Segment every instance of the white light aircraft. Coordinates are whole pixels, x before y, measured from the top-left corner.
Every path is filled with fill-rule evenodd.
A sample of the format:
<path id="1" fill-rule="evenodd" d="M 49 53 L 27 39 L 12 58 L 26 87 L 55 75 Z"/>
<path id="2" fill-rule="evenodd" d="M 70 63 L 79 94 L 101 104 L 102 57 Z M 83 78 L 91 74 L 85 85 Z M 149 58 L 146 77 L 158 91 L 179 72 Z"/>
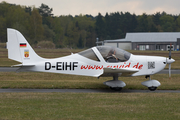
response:
<path id="1" fill-rule="evenodd" d="M 149 90 L 154 91 L 161 85 L 159 81 L 155 80 L 151 80 L 150 76 L 159 72 L 165 68 L 166 64 L 169 64 L 169 73 L 171 73 L 171 65 L 175 60 L 171 58 L 171 52 L 169 52 L 169 58 L 154 56 L 146 56 L 134 55 L 128 52 L 118 48 L 107 46 L 101 46 L 93 47 L 84 51 L 78 53 L 63 57 L 52 59 L 46 59 L 41 57 L 37 55 L 30 45 L 20 32 L 14 29 L 7 28 L 8 41 L 7 44 L 8 54 L 8 58 L 22 63 L 18 65 L 13 65 L 16 67 L 20 67 L 17 71 L 26 71 L 45 72 L 56 73 L 67 74 L 87 76 L 96 77 L 107 77 L 112 76 L 114 80 L 107 81 L 103 83 L 108 86 L 114 90 L 120 90 L 127 85 L 122 81 L 118 80 L 118 77 L 122 77 L 127 76 L 127 77 L 136 76 L 144 76 L 150 80 L 141 83 L 143 85 L 149 88 Z"/>

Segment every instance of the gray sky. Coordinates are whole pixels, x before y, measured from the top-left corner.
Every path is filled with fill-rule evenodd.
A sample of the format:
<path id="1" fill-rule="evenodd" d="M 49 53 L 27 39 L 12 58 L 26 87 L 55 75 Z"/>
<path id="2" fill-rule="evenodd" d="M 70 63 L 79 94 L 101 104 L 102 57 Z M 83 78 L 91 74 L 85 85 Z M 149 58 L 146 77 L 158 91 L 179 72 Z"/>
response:
<path id="1" fill-rule="evenodd" d="M 5 0 L 6 2 L 10 3 L 14 3 L 18 5 L 33 6 L 33 4 L 36 8 L 38 7 L 43 3 L 47 5 L 51 8 L 53 8 L 53 13 L 55 16 L 64 15 L 68 15 L 70 14 L 74 16 L 75 15 L 84 14 L 82 15 L 89 14 L 90 14 L 94 16 L 97 16 L 99 12 L 103 15 L 105 15 L 106 12 L 110 13 L 119 11 L 120 12 L 130 12 L 131 14 L 135 13 L 137 15 L 141 15 L 142 13 L 153 14 L 157 12 L 161 12 L 164 11 L 168 13 L 169 14 L 179 15 L 180 13 L 180 0 Z M 0 0 L 0 2 L 4 1 L 4 0 Z"/>

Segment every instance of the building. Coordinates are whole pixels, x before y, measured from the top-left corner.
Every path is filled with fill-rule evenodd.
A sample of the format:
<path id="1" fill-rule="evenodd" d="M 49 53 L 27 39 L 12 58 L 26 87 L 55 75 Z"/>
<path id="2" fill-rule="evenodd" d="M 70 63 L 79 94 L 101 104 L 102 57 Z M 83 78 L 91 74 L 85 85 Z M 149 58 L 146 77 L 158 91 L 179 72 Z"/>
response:
<path id="1" fill-rule="evenodd" d="M 104 40 L 104 45 L 114 46 L 118 47 L 122 49 L 129 50 L 168 50 L 168 46 L 169 48 L 171 43 L 173 50 L 179 50 L 180 42 L 180 32 L 158 32 L 154 33 L 148 32 L 150 33 L 127 33 L 125 39 L 111 40 Z"/>

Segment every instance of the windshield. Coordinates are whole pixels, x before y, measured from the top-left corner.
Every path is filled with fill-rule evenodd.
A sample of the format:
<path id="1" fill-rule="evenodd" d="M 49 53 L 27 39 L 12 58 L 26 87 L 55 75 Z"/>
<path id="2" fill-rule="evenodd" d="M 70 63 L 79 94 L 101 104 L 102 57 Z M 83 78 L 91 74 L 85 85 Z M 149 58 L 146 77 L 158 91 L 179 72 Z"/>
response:
<path id="1" fill-rule="evenodd" d="M 128 60 L 129 60 L 131 53 L 130 53 L 119 48 L 114 47 L 110 46 L 98 46 L 97 48 L 106 62 L 124 62 Z"/>
<path id="2" fill-rule="evenodd" d="M 99 60 L 96 55 L 93 51 L 92 49 L 88 49 L 86 50 L 78 53 L 78 54 L 92 60 L 99 61 Z"/>

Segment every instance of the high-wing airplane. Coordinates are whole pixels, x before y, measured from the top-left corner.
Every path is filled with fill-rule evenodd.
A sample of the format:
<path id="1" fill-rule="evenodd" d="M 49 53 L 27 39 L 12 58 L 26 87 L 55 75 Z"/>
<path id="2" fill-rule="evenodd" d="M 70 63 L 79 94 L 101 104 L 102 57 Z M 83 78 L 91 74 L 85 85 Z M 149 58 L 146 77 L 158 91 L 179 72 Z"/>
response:
<path id="1" fill-rule="evenodd" d="M 20 67 L 17 71 L 27 71 L 44 72 L 57 73 L 77 75 L 97 77 L 107 77 L 112 76 L 114 80 L 107 81 L 103 83 L 108 86 L 114 90 L 120 90 L 127 85 L 122 81 L 118 80 L 118 77 L 122 77 L 127 76 L 127 77 L 136 76 L 144 76 L 150 80 L 141 83 L 143 85 L 149 88 L 149 90 L 154 91 L 161 85 L 159 81 L 155 80 L 151 80 L 150 76 L 159 72 L 165 68 L 166 64 L 169 64 L 169 72 L 171 72 L 171 65 L 175 60 L 171 58 L 171 51 L 169 54 L 169 58 L 164 57 L 152 56 L 148 56 L 134 55 L 124 50 L 117 48 L 109 46 L 101 46 L 93 47 L 84 51 L 78 53 L 63 57 L 52 59 L 46 59 L 41 57 L 37 55 L 30 45 L 20 32 L 14 29 L 7 28 L 8 41 L 7 44 L 8 54 L 8 58 L 17 61 L 21 63 L 21 64 L 13 66 Z"/>

